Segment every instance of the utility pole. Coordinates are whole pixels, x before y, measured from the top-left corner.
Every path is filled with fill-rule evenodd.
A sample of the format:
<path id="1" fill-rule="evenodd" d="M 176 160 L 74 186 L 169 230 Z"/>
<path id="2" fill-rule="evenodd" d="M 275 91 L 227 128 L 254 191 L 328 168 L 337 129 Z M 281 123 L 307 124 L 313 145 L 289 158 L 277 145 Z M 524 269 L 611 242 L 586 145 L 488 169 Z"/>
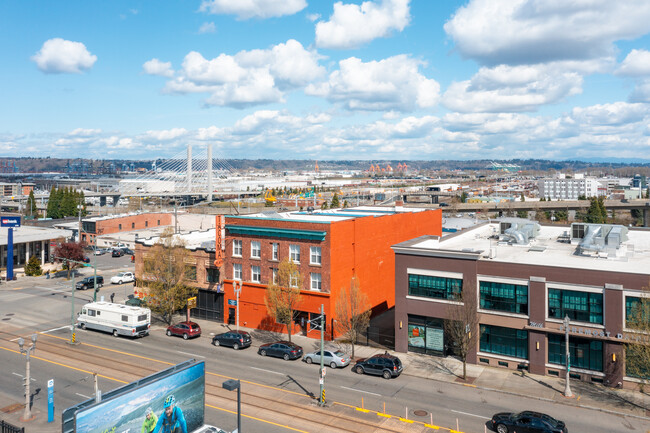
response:
<path id="1" fill-rule="evenodd" d="M 319 406 L 325 406 L 325 399 L 324 378 L 325 374 L 324 365 L 324 306 L 325 305 L 321 304 L 320 319 L 320 339 L 321 343 L 320 348 L 320 373 L 319 377 L 320 389 L 320 393 Z"/>
<path id="2" fill-rule="evenodd" d="M 566 376 L 565 385 L 564 396 L 569 398 L 574 397 L 570 388 L 570 361 L 569 338 L 569 330 L 570 320 L 567 314 L 564 319 L 565 341 L 565 346 L 566 354 L 565 352 L 566 360 Z"/>
<path id="3" fill-rule="evenodd" d="M 30 402 L 31 398 L 30 381 L 31 381 L 30 374 L 30 353 L 35 350 L 35 346 L 37 338 L 36 334 L 31 335 L 32 344 L 27 348 L 24 347 L 25 342 L 23 338 L 19 338 L 18 343 L 20 350 L 21 354 L 26 355 L 26 364 L 25 389 L 25 408 L 23 416 L 23 421 L 29 421 L 31 418 L 31 413 Z"/>

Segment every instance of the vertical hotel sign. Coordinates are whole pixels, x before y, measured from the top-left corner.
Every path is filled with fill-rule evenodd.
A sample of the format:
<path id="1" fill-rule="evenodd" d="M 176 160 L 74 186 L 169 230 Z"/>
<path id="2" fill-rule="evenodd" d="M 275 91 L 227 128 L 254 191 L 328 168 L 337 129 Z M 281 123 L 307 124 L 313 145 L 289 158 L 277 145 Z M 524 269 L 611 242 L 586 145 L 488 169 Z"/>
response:
<path id="1" fill-rule="evenodd" d="M 216 231 L 215 254 L 215 259 L 214 264 L 216 267 L 220 267 L 223 265 L 224 257 L 224 248 L 223 244 L 224 228 L 224 215 L 216 215 Z"/>

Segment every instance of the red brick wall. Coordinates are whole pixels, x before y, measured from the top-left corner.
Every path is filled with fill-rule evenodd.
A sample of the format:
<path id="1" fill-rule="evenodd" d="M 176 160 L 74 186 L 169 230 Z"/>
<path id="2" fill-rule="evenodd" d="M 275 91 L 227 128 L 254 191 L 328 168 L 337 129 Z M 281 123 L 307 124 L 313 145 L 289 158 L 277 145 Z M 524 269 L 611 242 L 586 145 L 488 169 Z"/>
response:
<path id="1" fill-rule="evenodd" d="M 124 231 L 128 231 L 170 225 L 173 223 L 173 217 L 171 213 L 146 213 L 142 214 L 132 215 L 96 221 L 96 235 L 102 235 L 116 233 Z M 161 224 L 157 224 L 159 220 Z"/>

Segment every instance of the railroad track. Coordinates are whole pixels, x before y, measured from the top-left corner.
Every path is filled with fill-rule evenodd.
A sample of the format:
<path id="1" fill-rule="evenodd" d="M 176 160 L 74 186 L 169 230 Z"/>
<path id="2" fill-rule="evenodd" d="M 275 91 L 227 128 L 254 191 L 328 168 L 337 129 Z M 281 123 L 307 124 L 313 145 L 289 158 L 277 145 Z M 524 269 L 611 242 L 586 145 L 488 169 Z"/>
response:
<path id="1" fill-rule="evenodd" d="M 370 416 L 356 411 L 348 405 L 333 404 L 322 407 L 318 406 L 316 398 L 306 392 L 301 393 L 258 383 L 242 380 L 247 385 L 241 390 L 242 416 L 256 419 L 286 427 L 292 431 L 325 433 L 332 432 L 411 432 L 428 430 L 422 423 L 408 424 L 393 422 L 387 419 L 374 419 Z M 37 350 L 31 358 L 54 363 L 90 373 L 96 372 L 100 378 L 125 384 L 150 375 L 176 364 L 173 363 L 84 343 L 74 346 L 68 344 L 67 339 L 47 334 L 38 339 Z M 231 377 L 206 371 L 205 382 L 206 406 L 211 409 L 236 413 L 236 394 L 223 389 L 222 382 Z M 5 331 L 0 331 L 0 347 L 16 351 L 15 341 L 20 335 Z M 360 418 L 364 415 L 370 419 Z"/>

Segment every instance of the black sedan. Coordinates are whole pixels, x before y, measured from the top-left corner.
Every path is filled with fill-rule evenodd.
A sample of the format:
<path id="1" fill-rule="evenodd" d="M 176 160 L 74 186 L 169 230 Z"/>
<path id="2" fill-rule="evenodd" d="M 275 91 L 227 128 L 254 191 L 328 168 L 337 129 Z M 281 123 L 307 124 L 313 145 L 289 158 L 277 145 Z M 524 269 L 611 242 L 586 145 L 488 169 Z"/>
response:
<path id="1" fill-rule="evenodd" d="M 112 252 L 112 257 L 120 257 L 124 256 L 124 251 L 120 249 L 114 249 Z"/>
<path id="2" fill-rule="evenodd" d="M 212 344 L 216 346 L 227 346 L 231 347 L 235 350 L 242 348 L 248 347 L 251 345 L 252 341 L 251 337 L 249 333 L 245 331 L 231 331 L 215 335 L 212 340 Z"/>
<path id="3" fill-rule="evenodd" d="M 303 352 L 302 347 L 288 341 L 279 341 L 277 342 L 264 344 L 259 347 L 258 352 L 261 356 L 272 356 L 282 358 L 286 360 L 302 358 Z"/>
<path id="4" fill-rule="evenodd" d="M 568 433 L 568 430 L 564 422 L 557 420 L 550 416 L 543 413 L 528 411 L 517 413 L 512 413 L 508 412 L 498 413 L 493 416 L 491 422 L 492 429 L 498 433 Z"/>

